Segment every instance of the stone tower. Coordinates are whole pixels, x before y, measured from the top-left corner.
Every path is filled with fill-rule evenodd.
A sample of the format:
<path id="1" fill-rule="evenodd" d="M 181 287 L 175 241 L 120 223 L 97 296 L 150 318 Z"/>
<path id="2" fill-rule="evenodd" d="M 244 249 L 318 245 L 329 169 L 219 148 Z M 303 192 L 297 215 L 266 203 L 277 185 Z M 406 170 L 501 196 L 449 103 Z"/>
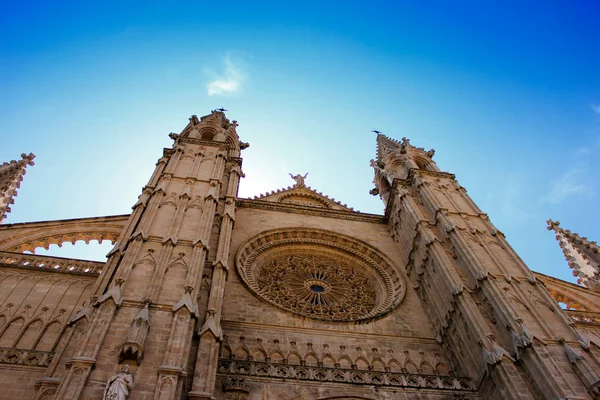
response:
<path id="1" fill-rule="evenodd" d="M 67 349 L 56 363 L 68 365 L 57 391 L 56 399 L 101 398 L 106 380 L 118 372 L 117 361 L 130 364 L 136 380 L 136 398 L 179 399 L 183 392 L 190 391 L 190 398 L 209 398 L 215 380 L 218 343 L 222 337 L 220 322 L 224 282 L 229 269 L 228 256 L 235 211 L 235 202 L 241 170 L 240 150 L 248 145 L 240 143 L 236 130 L 236 121 L 230 122 L 222 112 L 215 111 L 199 120 L 195 115 L 181 134 L 170 134 L 175 143 L 157 162 L 155 171 L 140 196 L 93 289 L 93 301 L 73 319 L 86 318 L 85 326 L 66 345 Z M 208 296 L 201 297 L 200 287 L 207 276 L 213 281 Z M 188 376 L 185 372 L 189 363 L 195 364 L 195 376 Z M 197 346 L 197 357 L 192 354 L 192 346 Z M 193 337 L 197 334 L 200 340 L 193 344 Z M 143 373 L 146 367 L 153 373 Z"/>
<path id="2" fill-rule="evenodd" d="M 410 250 L 406 262 L 406 274 L 417 291 L 437 332 L 437 340 L 445 347 L 457 371 L 483 383 L 481 393 L 484 398 L 525 399 L 562 399 L 580 395 L 569 381 L 574 370 L 592 396 L 598 396 L 598 365 L 594 355 L 582 356 L 577 352 L 589 350 L 589 342 L 565 316 L 544 287 L 508 244 L 504 237 L 474 203 L 452 174 L 440 171 L 432 158 L 435 151 L 415 147 L 404 137 L 400 143 L 379 134 L 377 160 L 372 162 L 375 173 L 375 190 L 385 203 L 390 234 L 399 245 Z M 573 372 L 564 366 L 564 351 L 570 360 Z M 482 379 L 487 374 L 491 379 Z"/>
<path id="3" fill-rule="evenodd" d="M 175 141 L 157 162 L 155 170 L 129 215 L 121 215 L 0 225 L 0 395 L 15 400 L 83 399 L 102 400 L 306 400 L 599 399 L 600 292 L 530 271 L 450 173 L 440 171 L 433 159 L 434 152 L 412 146 L 407 138 L 398 142 L 378 133 L 376 159 L 372 160 L 375 187 L 370 193 L 382 197 L 385 215 L 361 213 L 308 186 L 308 174 L 289 174 L 296 184 L 248 199 L 236 197 L 242 168 L 241 150 L 249 146 L 238 139 L 236 123 L 217 110 L 199 119 L 194 115 L 181 133 L 169 135 Z M 107 239 L 115 243 L 105 263 L 25 254 L 53 244 Z M 585 244 L 586 260 L 593 261 L 595 246 Z M 575 238 L 552 227 L 574 246 Z"/>

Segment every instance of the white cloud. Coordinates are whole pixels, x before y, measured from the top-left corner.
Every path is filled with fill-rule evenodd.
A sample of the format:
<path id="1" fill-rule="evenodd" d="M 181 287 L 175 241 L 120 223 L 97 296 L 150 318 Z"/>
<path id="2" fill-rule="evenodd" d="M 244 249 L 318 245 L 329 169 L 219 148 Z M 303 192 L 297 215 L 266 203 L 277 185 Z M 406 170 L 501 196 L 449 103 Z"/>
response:
<path id="1" fill-rule="evenodd" d="M 237 92 L 240 88 L 242 83 L 245 79 L 245 75 L 239 63 L 232 61 L 228 55 L 224 60 L 225 66 L 225 70 L 220 74 L 216 74 L 209 72 L 212 75 L 217 75 L 206 85 L 207 91 L 209 96 L 220 95 L 224 95 Z"/>
<path id="2" fill-rule="evenodd" d="M 600 105 L 591 105 L 591 107 L 596 113 L 600 114 Z"/>
<path id="3" fill-rule="evenodd" d="M 559 204 L 566 198 L 572 195 L 584 195 L 588 196 L 591 195 L 591 187 L 585 184 L 582 170 L 575 168 L 571 168 L 570 170 L 560 176 L 552 182 L 552 187 L 548 193 L 543 197 L 543 201 L 548 203 Z"/>

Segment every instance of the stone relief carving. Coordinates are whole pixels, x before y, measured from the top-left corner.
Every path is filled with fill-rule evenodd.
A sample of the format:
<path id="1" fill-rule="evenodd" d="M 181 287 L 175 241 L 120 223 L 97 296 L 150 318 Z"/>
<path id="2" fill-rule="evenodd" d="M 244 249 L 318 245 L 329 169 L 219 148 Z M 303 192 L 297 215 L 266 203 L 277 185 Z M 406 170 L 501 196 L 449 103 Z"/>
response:
<path id="1" fill-rule="evenodd" d="M 127 358 L 135 360 L 139 366 L 144 356 L 144 347 L 150 323 L 149 318 L 149 300 L 144 307 L 136 316 L 130 325 L 126 339 L 123 345 L 121 345 L 118 351 L 118 359 L 120 363 Z"/>
<path id="2" fill-rule="evenodd" d="M 48 367 L 53 359 L 54 353 L 52 352 L 6 348 L 0 348 L 0 364 L 7 364 L 22 365 L 33 366 Z"/>
<path id="3" fill-rule="evenodd" d="M 235 375 L 265 377 L 280 379 L 290 379 L 304 381 L 328 382 L 342 384 L 387 386 L 392 387 L 401 387 L 466 391 L 473 391 L 474 387 L 470 379 L 446 376 L 426 375 L 370 371 L 352 370 L 332 368 L 279 364 L 268 364 L 263 362 L 241 361 L 224 360 L 220 359 L 218 365 L 218 372 L 222 375 Z M 232 397 L 236 400 L 246 397 Z"/>
<path id="4" fill-rule="evenodd" d="M 366 349 L 359 347 L 347 349 L 345 345 L 340 345 L 338 350 L 331 350 L 329 344 L 322 344 L 322 348 L 316 350 L 311 343 L 298 344 L 294 341 L 290 341 L 289 345 L 277 339 L 273 340 L 271 345 L 265 344 L 262 338 L 250 339 L 242 336 L 237 339 L 237 343 L 233 342 L 228 335 L 224 335 L 220 349 L 219 358 L 229 360 L 264 362 L 268 364 L 275 364 L 280 363 L 288 365 L 313 366 L 359 370 L 364 370 L 385 372 L 436 375 L 444 376 L 453 374 L 452 370 L 442 358 L 438 352 L 420 351 L 415 356 L 415 351 L 404 350 L 395 355 L 393 348 L 381 349 L 376 348 Z"/>
<path id="5" fill-rule="evenodd" d="M 240 378 L 227 378 L 223 384 L 223 391 L 225 392 L 226 400 L 246 400 L 251 389 L 249 385 L 244 382 L 244 379 Z"/>
<path id="6" fill-rule="evenodd" d="M 56 272 L 61 272 L 68 273 L 75 272 L 93 275 L 99 275 L 105 263 L 101 262 L 88 261 L 46 256 L 41 256 L 30 254 L 21 254 L 17 253 L 0 251 L 0 263 L 5 264 L 15 267 L 34 267 L 43 270 L 50 270 Z"/>
<path id="7" fill-rule="evenodd" d="M 105 388 L 103 396 L 103 400 L 126 400 L 129 395 L 130 390 L 132 390 L 134 386 L 133 378 L 129 371 L 129 365 L 124 365 L 121 369 L 120 373 L 114 376 L 109 379 Z"/>

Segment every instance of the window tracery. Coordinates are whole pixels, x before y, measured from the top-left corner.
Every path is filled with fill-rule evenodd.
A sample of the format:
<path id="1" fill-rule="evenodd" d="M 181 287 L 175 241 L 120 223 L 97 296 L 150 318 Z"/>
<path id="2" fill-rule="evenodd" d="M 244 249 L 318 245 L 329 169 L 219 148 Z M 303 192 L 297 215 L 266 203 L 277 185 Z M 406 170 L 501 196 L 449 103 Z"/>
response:
<path id="1" fill-rule="evenodd" d="M 376 287 L 371 278 L 357 268 L 328 256 L 283 255 L 274 258 L 260 268 L 257 281 L 260 293 L 282 307 L 308 317 L 329 320 L 353 320 L 358 319 L 368 314 L 375 308 L 377 300 Z"/>
<path id="2" fill-rule="evenodd" d="M 313 319 L 338 322 L 365 321 L 379 317 L 389 312 L 402 300 L 405 290 L 404 282 L 399 272 L 382 254 L 368 244 L 346 236 L 320 230 L 300 228 L 302 229 L 285 229 L 266 232 L 256 237 L 240 248 L 236 258 L 238 272 L 242 280 L 257 297 L 287 311 Z"/>

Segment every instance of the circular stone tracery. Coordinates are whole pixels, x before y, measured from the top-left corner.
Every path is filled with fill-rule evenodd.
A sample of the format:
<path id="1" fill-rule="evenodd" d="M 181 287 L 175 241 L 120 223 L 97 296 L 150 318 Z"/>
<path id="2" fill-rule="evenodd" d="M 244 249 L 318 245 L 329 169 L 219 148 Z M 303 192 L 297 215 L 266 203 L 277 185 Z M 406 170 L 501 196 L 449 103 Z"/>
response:
<path id="1" fill-rule="evenodd" d="M 364 321 L 384 315 L 396 306 L 403 298 L 405 289 L 403 281 L 395 267 L 382 255 L 369 245 L 351 238 L 325 231 L 301 229 L 299 230 L 279 230 L 266 232 L 252 240 L 239 250 L 236 259 L 238 272 L 245 283 L 257 296 L 278 307 L 310 318 L 331 321 Z"/>

